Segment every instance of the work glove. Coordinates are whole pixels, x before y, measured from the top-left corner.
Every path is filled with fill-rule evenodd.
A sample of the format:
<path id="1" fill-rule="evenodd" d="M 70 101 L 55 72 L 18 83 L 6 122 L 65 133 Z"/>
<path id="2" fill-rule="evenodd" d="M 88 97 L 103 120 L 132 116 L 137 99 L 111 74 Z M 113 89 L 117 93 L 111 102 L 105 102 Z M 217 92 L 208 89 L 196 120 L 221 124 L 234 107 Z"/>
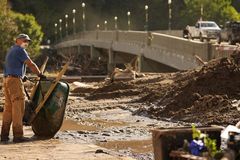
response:
<path id="1" fill-rule="evenodd" d="M 39 80 L 46 80 L 47 77 L 41 73 L 37 76 L 41 79 Z"/>

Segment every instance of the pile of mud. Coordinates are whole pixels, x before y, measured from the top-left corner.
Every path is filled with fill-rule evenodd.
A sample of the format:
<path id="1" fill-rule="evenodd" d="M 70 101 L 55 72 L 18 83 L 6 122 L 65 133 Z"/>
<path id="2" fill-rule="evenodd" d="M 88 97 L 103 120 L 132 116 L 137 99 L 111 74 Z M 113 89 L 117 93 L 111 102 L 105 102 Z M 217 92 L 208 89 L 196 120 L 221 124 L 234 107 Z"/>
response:
<path id="1" fill-rule="evenodd" d="M 115 82 L 112 84 L 107 84 L 94 91 L 88 98 L 92 100 L 102 98 L 120 98 L 124 96 L 133 96 L 132 101 L 141 103 L 149 106 L 139 109 L 140 114 L 146 114 L 151 117 L 159 119 L 164 118 L 168 118 L 174 120 L 179 120 L 194 123 L 199 123 L 204 125 L 217 124 L 225 125 L 230 124 L 236 124 L 240 119 L 238 108 L 240 108 L 240 64 L 240 52 L 236 52 L 229 58 L 216 59 L 209 62 L 202 67 L 198 69 L 165 74 L 167 73 L 155 75 L 148 75 L 145 77 L 126 82 Z"/>
<path id="2" fill-rule="evenodd" d="M 157 118 L 164 117 L 171 118 L 177 120 L 181 120 L 189 122 L 199 123 L 208 125 L 211 124 L 236 124 L 240 119 L 238 108 L 238 101 L 240 97 L 240 71 L 239 58 L 240 52 L 235 52 L 230 58 L 226 58 L 218 59 L 211 61 L 205 65 L 199 70 L 190 71 L 180 74 L 173 79 L 174 81 L 173 85 L 169 86 L 170 91 L 166 93 L 165 97 L 158 97 L 162 100 L 158 102 L 156 106 L 151 107 L 147 110 L 148 114 L 152 116 Z M 165 106 L 160 108 L 156 107 L 157 106 Z"/>
<path id="3" fill-rule="evenodd" d="M 139 95 L 140 93 L 141 92 L 137 89 L 138 90 L 134 90 L 135 86 L 134 85 L 130 83 L 124 82 L 118 81 L 120 82 L 116 82 L 108 84 L 109 83 L 104 84 L 89 95 L 86 99 L 91 100 L 108 99 L 120 98 L 132 96 Z"/>

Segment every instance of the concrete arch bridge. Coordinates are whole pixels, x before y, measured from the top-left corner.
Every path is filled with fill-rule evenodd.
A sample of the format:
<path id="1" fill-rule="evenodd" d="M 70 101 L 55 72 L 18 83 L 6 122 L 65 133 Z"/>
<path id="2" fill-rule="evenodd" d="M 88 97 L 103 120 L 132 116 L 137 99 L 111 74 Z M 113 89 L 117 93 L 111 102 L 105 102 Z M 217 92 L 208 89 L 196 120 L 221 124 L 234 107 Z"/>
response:
<path id="1" fill-rule="evenodd" d="M 200 64 L 196 60 L 195 55 L 199 56 L 203 61 L 208 61 L 213 58 L 221 56 L 226 56 L 227 53 L 221 53 L 216 49 L 216 45 L 211 44 L 211 43 L 194 41 L 175 36 L 154 32 L 130 31 L 121 31 L 117 30 L 115 31 L 93 31 L 83 32 L 73 35 L 66 37 L 56 44 L 54 45 L 60 55 L 61 54 L 71 53 L 72 54 L 82 54 L 88 52 L 92 60 L 96 59 L 106 58 L 108 65 L 108 71 L 112 71 L 113 68 L 118 64 L 124 64 L 132 62 L 134 60 L 136 60 L 137 67 L 138 71 L 143 72 L 161 72 L 168 71 L 184 70 L 194 68 Z M 180 36 L 182 31 L 177 31 Z"/>

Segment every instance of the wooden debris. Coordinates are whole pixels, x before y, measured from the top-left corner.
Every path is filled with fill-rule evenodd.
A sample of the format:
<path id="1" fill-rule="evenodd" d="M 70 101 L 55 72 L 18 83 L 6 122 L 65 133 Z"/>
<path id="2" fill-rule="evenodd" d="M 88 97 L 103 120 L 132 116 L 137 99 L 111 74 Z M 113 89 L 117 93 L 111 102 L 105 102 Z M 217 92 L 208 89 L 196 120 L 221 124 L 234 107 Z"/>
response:
<path id="1" fill-rule="evenodd" d="M 195 55 L 196 61 L 202 65 L 206 65 L 208 63 L 204 61 L 199 57 L 200 56 Z"/>

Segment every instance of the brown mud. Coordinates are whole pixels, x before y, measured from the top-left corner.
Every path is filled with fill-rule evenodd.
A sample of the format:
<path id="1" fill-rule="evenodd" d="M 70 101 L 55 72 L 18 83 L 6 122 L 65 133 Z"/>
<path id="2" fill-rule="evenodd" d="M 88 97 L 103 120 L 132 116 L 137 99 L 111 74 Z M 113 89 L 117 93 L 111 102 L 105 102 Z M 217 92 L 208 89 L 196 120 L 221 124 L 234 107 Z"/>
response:
<path id="1" fill-rule="evenodd" d="M 153 152 L 151 142 L 151 129 L 176 127 L 195 123 L 200 126 L 203 125 L 220 125 L 225 126 L 231 124 L 235 125 L 240 119 L 239 113 L 240 107 L 240 62 L 240 52 L 235 52 L 231 57 L 212 60 L 201 67 L 191 70 L 182 71 L 174 73 L 166 73 L 146 74 L 146 76 L 129 81 L 118 81 L 111 83 L 107 81 L 86 83 L 82 86 L 70 84 L 71 91 L 67 106 L 64 124 L 60 132 L 54 138 L 69 142 L 74 142 L 82 140 L 86 143 L 90 144 L 94 144 L 116 151 L 120 154 L 130 156 L 136 159 L 147 160 L 153 159 Z"/>
<path id="2" fill-rule="evenodd" d="M 133 97 L 131 98 L 127 97 L 123 98 L 91 100 L 85 99 L 84 97 L 80 97 L 70 96 L 66 113 L 66 119 L 74 120 L 74 123 L 77 123 L 78 127 L 71 131 L 71 135 L 76 138 L 80 138 L 84 139 L 89 143 L 93 143 L 102 147 L 110 149 L 118 152 L 118 153 L 132 157 L 136 159 L 149 160 L 153 160 L 153 152 L 151 134 L 151 129 L 158 128 L 163 128 L 175 127 L 185 125 L 182 123 L 175 123 L 167 121 L 161 121 L 149 118 L 144 116 L 136 115 L 135 112 L 143 104 L 139 103 L 130 103 Z M 67 133 L 70 131 L 67 129 Z"/>
<path id="3" fill-rule="evenodd" d="M 82 138 L 77 136 L 73 131 L 85 129 L 79 125 L 75 122 L 70 120 L 65 120 L 61 129 L 55 136 L 54 138 L 50 139 L 39 139 L 35 137 L 30 126 L 24 126 L 24 136 L 30 138 L 30 142 L 18 143 L 12 143 L 12 134 L 10 134 L 10 141 L 5 143 L 1 142 L 0 144 L 0 148 L 2 151 L 0 154 L 0 159 L 13 160 L 17 159 L 22 160 L 47 160 L 52 159 L 59 160 L 70 159 L 75 160 L 79 159 L 88 160 L 133 160 L 133 158 L 125 156 L 124 155 L 90 143 L 86 143 L 86 141 Z M 0 118 L 1 118 L 2 118 L 2 114 L 0 114 Z M 1 119 L 0 120 L 2 124 Z"/>
<path id="4" fill-rule="evenodd" d="M 129 104 L 140 103 L 145 105 L 139 105 L 138 114 L 143 114 L 152 118 L 160 119 L 165 118 L 173 120 L 196 123 L 203 125 L 209 125 L 213 124 L 222 125 L 235 124 L 240 120 L 239 113 L 240 83 L 239 78 L 240 80 L 239 52 L 235 52 L 230 58 L 226 58 L 216 59 L 209 62 L 202 67 L 192 70 L 190 70 L 173 73 L 151 75 L 147 75 L 145 77 L 126 82 L 116 82 L 109 84 L 104 84 L 85 98 L 89 100 L 110 99 L 115 99 L 127 97 L 134 97 Z"/>

